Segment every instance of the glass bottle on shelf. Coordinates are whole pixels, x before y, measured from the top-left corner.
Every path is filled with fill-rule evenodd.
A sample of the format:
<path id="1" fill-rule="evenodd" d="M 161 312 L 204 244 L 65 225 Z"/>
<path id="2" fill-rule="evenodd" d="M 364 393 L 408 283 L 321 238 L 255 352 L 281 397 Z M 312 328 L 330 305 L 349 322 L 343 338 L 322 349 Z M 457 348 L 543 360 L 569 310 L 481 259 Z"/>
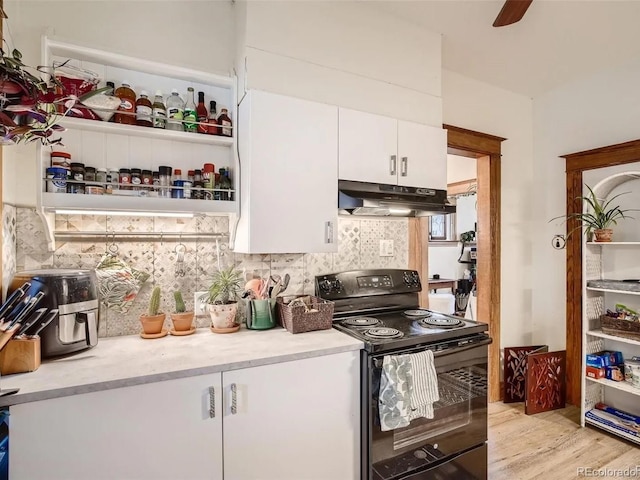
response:
<path id="1" fill-rule="evenodd" d="M 136 95 L 133 89 L 131 88 L 129 83 L 125 80 L 120 87 L 115 90 L 114 95 L 120 98 L 121 103 L 115 115 L 115 123 L 135 125 L 136 121 L 135 111 Z"/>
<path id="2" fill-rule="evenodd" d="M 203 182 L 202 171 L 199 169 L 195 169 L 194 174 L 194 178 L 193 183 L 194 189 L 192 193 L 192 198 L 197 199 L 204 199 L 203 191 L 201 190 L 204 186 Z"/>
<path id="3" fill-rule="evenodd" d="M 197 116 L 196 107 L 194 99 L 194 91 L 193 87 L 188 87 L 187 100 L 184 109 L 184 131 L 194 133 L 197 131 Z"/>
<path id="4" fill-rule="evenodd" d="M 166 108 L 163 101 L 162 92 L 158 89 L 155 94 L 154 102 L 152 106 L 153 124 L 153 128 L 159 128 L 164 129 L 166 125 L 166 119 L 167 115 Z"/>
<path id="5" fill-rule="evenodd" d="M 231 188 L 231 182 L 228 175 L 229 174 L 228 169 L 222 168 L 220 170 L 220 188 L 227 191 L 221 191 L 221 200 L 227 201 L 231 200 L 231 192 L 229 191 Z"/>
<path id="6" fill-rule="evenodd" d="M 184 109 L 184 103 L 180 97 L 177 89 L 172 89 L 171 94 L 166 101 L 167 118 L 166 129 L 177 131 L 185 131 L 182 124 Z"/>
<path id="7" fill-rule="evenodd" d="M 208 112 L 204 102 L 205 93 L 200 91 L 198 94 L 198 103 L 196 107 L 197 119 L 198 123 L 197 128 L 197 132 L 205 134 L 208 132 L 208 126 L 207 122 L 208 116 Z"/>
<path id="8" fill-rule="evenodd" d="M 207 129 L 207 133 L 210 135 L 219 135 L 219 130 L 217 118 L 216 102 L 211 99 L 210 104 L 208 117 L 207 124 L 208 122 Z"/>
<path id="9" fill-rule="evenodd" d="M 144 90 L 140 92 L 140 96 L 136 102 L 136 124 L 140 126 L 148 127 L 152 127 L 153 125 L 151 118 L 152 118 L 152 104 L 148 97 L 148 93 Z"/>
<path id="10" fill-rule="evenodd" d="M 231 119 L 228 114 L 228 111 L 226 107 L 221 107 L 221 112 L 217 120 L 219 127 L 219 135 L 230 137 L 232 136 L 232 123 Z"/>
<path id="11" fill-rule="evenodd" d="M 222 200 L 221 184 L 220 181 L 221 177 L 220 173 L 215 173 L 214 176 L 214 186 L 213 199 L 216 200 Z"/>
<path id="12" fill-rule="evenodd" d="M 215 197 L 213 190 L 215 186 L 215 176 L 214 172 L 215 168 L 215 165 L 210 163 L 205 163 L 203 167 L 203 181 L 205 189 L 202 196 L 206 200 L 213 200 Z"/>

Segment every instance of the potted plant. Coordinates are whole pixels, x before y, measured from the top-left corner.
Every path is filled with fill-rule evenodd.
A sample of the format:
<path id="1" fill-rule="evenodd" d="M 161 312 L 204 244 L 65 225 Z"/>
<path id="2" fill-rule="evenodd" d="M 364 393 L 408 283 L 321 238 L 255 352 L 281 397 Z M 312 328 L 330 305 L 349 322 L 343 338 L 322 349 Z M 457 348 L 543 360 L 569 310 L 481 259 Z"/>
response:
<path id="1" fill-rule="evenodd" d="M 598 198 L 593 190 L 587 185 L 585 185 L 589 192 L 587 196 L 581 196 L 576 198 L 586 203 L 588 207 L 586 212 L 577 212 L 566 215 L 566 220 L 575 219 L 581 223 L 567 234 L 568 237 L 576 230 L 584 228 L 588 239 L 593 235 L 595 242 L 611 242 L 613 231 L 611 227 L 617 224 L 618 220 L 626 218 L 634 218 L 625 214 L 630 211 L 636 211 L 633 209 L 621 209 L 619 205 L 614 205 L 613 202 L 620 196 L 628 192 L 618 194 L 607 200 Z M 565 218 L 565 216 L 560 216 L 552 219 Z"/>
<path id="2" fill-rule="evenodd" d="M 192 333 L 192 327 L 194 315 L 194 311 L 187 311 L 186 306 L 181 291 L 174 291 L 175 311 L 170 315 L 174 328 L 175 332 L 187 332 Z"/>
<path id="3" fill-rule="evenodd" d="M 157 336 L 162 336 L 165 317 L 165 313 L 160 312 L 161 290 L 160 286 L 154 286 L 149 303 L 147 314 L 141 314 L 139 318 L 142 325 L 143 331 L 142 336 L 152 337 L 153 338 Z"/>
<path id="4" fill-rule="evenodd" d="M 236 299 L 242 280 L 242 274 L 232 266 L 226 269 L 220 269 L 213 274 L 212 281 L 208 290 L 208 310 L 210 314 L 212 324 L 211 331 L 218 333 L 230 333 L 238 330 L 241 327 L 237 321 L 237 313 L 238 305 Z"/>

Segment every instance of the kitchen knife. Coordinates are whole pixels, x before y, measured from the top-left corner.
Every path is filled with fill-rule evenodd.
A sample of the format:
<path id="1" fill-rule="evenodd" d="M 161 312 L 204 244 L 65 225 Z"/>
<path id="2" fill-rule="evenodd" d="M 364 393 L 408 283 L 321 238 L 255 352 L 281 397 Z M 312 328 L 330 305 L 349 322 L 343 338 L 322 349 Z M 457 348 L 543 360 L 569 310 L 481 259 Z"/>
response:
<path id="1" fill-rule="evenodd" d="M 20 303 L 17 304 L 14 309 L 3 318 L 3 322 L 0 326 L 0 331 L 4 332 L 13 324 L 13 320 L 19 316 L 22 312 L 28 306 L 29 302 L 32 297 L 27 295 L 21 299 Z"/>
<path id="2" fill-rule="evenodd" d="M 38 304 L 45 295 L 44 292 L 38 292 L 35 296 L 30 299 L 27 305 L 13 320 L 9 325 L 9 329 L 16 325 L 20 325 L 31 313 L 37 306 Z"/>
<path id="3" fill-rule="evenodd" d="M 38 325 L 36 330 L 32 333 L 28 335 L 30 336 L 36 336 L 50 323 L 57 317 L 58 313 L 58 309 L 51 309 L 47 317 Z"/>
<path id="4" fill-rule="evenodd" d="M 0 308 L 0 319 L 3 319 L 15 306 L 24 296 L 31 286 L 31 282 L 25 282 L 21 287 L 17 289 L 8 297 L 4 303 Z"/>
<path id="5" fill-rule="evenodd" d="M 36 323 L 45 315 L 48 310 L 47 308 L 40 308 L 33 313 L 28 319 L 24 321 L 21 327 L 18 331 L 16 336 L 20 336 L 24 335 L 27 330 Z"/>

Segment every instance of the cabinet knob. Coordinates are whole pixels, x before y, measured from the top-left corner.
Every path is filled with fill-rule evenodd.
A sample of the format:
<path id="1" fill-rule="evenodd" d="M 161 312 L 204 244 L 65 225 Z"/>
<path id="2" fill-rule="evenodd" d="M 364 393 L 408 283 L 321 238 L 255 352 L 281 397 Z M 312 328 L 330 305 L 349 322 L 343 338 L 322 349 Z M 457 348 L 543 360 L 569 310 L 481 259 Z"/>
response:
<path id="1" fill-rule="evenodd" d="M 405 177 L 407 176 L 408 168 L 408 157 L 401 157 L 401 176 Z"/>
<path id="2" fill-rule="evenodd" d="M 215 388 L 213 387 L 209 387 L 209 418 L 215 418 Z"/>
<path id="3" fill-rule="evenodd" d="M 396 176 L 397 164 L 397 156 L 395 155 L 391 155 L 390 158 L 390 175 L 395 176 Z"/>

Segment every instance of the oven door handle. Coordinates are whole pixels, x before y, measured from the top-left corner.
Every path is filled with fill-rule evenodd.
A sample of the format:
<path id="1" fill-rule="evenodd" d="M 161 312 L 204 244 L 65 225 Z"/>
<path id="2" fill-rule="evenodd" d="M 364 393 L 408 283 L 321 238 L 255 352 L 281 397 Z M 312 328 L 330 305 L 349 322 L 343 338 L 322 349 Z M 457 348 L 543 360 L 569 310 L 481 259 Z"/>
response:
<path id="1" fill-rule="evenodd" d="M 448 349 L 438 351 L 434 351 L 434 358 L 438 358 L 446 355 L 455 354 L 482 346 L 491 344 L 494 341 L 489 336 L 479 341 Z M 421 351 L 432 350 L 427 346 L 416 347 L 416 348 L 403 351 L 397 354 L 409 354 L 421 352 Z M 379 357 L 374 357 L 373 360 L 375 367 L 381 368 L 383 364 L 383 356 Z"/>

